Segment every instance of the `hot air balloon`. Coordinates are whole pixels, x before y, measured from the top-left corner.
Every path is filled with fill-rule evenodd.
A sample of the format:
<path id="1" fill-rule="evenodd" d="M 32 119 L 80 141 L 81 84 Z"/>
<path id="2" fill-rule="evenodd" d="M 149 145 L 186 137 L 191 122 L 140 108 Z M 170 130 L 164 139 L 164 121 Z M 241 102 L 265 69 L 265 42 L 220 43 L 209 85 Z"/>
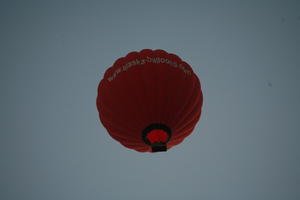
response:
<path id="1" fill-rule="evenodd" d="M 199 120 L 203 103 L 203 95 L 201 89 L 200 82 L 197 76 L 189 65 L 178 57 L 163 50 L 155 50 L 145 49 L 138 52 L 132 52 L 123 57 L 116 60 L 112 67 L 108 68 L 98 86 L 98 94 L 96 102 L 100 120 L 108 132 L 110 136 L 126 147 L 141 152 L 157 152 L 166 151 L 182 142 L 194 129 Z"/>

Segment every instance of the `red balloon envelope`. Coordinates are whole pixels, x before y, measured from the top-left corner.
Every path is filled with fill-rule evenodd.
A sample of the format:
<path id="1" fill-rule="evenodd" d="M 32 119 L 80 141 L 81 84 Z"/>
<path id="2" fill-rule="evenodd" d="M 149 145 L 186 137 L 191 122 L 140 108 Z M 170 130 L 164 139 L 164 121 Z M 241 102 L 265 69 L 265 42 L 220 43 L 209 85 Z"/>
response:
<path id="1" fill-rule="evenodd" d="M 173 146 L 182 142 L 193 130 L 200 117 L 203 99 L 200 83 L 198 78 L 189 65 L 174 54 L 170 54 L 162 50 L 152 50 L 146 49 L 139 52 L 131 52 L 125 57 L 119 58 L 105 73 L 98 87 L 97 106 L 101 122 L 112 137 L 126 147 L 141 152 L 153 152 L 166 151 Z"/>

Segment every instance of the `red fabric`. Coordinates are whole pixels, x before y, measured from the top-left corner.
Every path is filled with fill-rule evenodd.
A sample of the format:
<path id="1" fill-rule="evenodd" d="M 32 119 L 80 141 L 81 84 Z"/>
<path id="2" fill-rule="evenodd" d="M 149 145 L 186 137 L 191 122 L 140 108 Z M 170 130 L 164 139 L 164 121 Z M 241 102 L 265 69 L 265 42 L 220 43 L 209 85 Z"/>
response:
<path id="1" fill-rule="evenodd" d="M 161 130 L 153 130 L 149 132 L 147 136 L 147 138 L 150 142 L 151 144 L 157 142 L 166 142 L 168 138 L 168 134 L 165 131 Z"/>
<path id="2" fill-rule="evenodd" d="M 151 147 L 143 141 L 141 134 L 144 129 L 151 124 L 156 123 L 160 123 L 169 127 L 172 131 L 172 136 L 167 147 L 168 149 L 182 142 L 193 130 L 200 117 L 203 100 L 199 79 L 188 64 L 183 61 L 177 56 L 166 52 L 162 50 L 152 50 L 146 49 L 139 52 L 131 52 L 125 57 L 118 59 L 105 73 L 103 78 L 100 82 L 98 87 L 97 106 L 101 122 L 111 136 L 125 146 L 140 152 L 146 152 L 151 151 Z"/>

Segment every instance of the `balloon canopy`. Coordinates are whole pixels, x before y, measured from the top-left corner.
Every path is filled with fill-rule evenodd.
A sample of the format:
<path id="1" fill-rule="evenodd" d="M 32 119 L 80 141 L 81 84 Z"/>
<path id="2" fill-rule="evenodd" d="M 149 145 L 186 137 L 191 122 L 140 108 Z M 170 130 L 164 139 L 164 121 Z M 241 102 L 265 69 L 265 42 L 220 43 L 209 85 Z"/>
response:
<path id="1" fill-rule="evenodd" d="M 132 52 L 123 57 L 118 59 L 105 73 L 103 78 L 100 82 L 98 88 L 98 94 L 96 102 L 100 120 L 112 138 L 118 141 L 126 147 L 141 152 L 155 152 L 166 151 L 172 147 L 182 142 L 194 129 L 200 117 L 203 100 L 203 95 L 201 89 L 200 82 L 197 76 L 189 65 L 174 54 L 170 54 L 163 50 L 155 50 L 145 49 L 139 52 Z"/>

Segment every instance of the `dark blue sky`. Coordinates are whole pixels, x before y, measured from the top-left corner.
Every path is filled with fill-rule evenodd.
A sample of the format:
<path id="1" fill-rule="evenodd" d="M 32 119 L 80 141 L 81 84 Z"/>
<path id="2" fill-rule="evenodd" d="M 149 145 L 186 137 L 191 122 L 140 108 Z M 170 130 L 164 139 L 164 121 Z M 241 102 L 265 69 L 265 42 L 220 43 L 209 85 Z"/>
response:
<path id="1" fill-rule="evenodd" d="M 0 1 L 0 61 L 1 115 L 0 150 L 1 156 L 0 173 L 0 200 L 63 200 L 136 199 L 151 200 L 157 198 L 177 200 L 188 199 L 221 200 L 300 200 L 300 88 L 300 1 L 283 1 Z M 138 51 L 145 48 L 162 49 L 178 55 L 191 65 L 201 81 L 204 96 L 203 115 L 193 134 L 180 145 L 165 153 L 153 154 L 136 152 L 125 148 L 109 136 L 99 121 L 95 103 L 98 84 L 107 68 L 118 58 L 124 56 L 131 51 Z"/>

